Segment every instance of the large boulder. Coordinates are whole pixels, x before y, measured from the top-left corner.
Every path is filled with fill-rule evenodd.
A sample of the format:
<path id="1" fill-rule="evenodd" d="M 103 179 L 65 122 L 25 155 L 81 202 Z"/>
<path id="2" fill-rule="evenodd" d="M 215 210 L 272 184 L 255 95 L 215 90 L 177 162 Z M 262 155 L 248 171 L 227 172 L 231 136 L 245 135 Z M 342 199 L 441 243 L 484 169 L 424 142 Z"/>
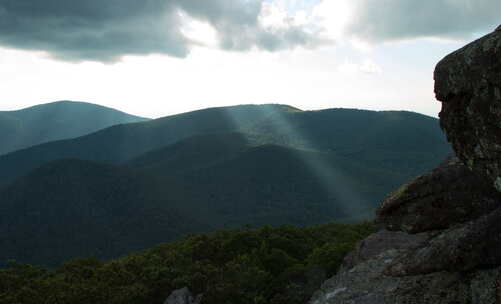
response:
<path id="1" fill-rule="evenodd" d="M 178 289 L 173 291 L 164 302 L 164 304 L 200 304 L 202 299 L 202 295 L 200 295 L 194 296 L 191 292 L 187 287 L 183 287 L 185 288 Z"/>
<path id="2" fill-rule="evenodd" d="M 471 168 L 490 178 L 497 190 L 501 192 L 501 25 L 494 32 L 471 43 L 441 60 L 434 71 L 436 98 L 442 102 L 442 109 L 440 113 L 440 119 L 441 125 L 458 156 Z"/>
<path id="3" fill-rule="evenodd" d="M 435 236 L 419 248 L 401 255 L 389 264 L 385 273 L 395 276 L 403 276 L 425 274 L 442 271 L 457 272 L 461 272 L 470 271 L 477 268 L 489 267 L 493 265 L 501 265 L 500 239 L 501 231 L 501 207 L 493 212 L 461 225 L 454 226 L 453 228 L 435 232 Z"/>
<path id="4" fill-rule="evenodd" d="M 437 168 L 413 180 L 387 196 L 377 211 L 379 221 L 383 223 L 388 230 L 398 230 L 413 233 L 450 228 L 451 226 L 471 220 L 492 211 L 501 205 L 501 193 L 497 192 L 487 180 L 469 169 L 455 157 L 450 157 Z"/>

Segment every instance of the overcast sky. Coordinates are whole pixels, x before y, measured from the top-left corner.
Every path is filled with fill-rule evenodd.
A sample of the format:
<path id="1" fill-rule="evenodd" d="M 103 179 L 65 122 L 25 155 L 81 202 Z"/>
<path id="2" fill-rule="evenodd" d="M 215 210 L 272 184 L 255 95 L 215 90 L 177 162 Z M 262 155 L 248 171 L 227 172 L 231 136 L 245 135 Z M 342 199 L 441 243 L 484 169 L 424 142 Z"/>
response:
<path id="1" fill-rule="evenodd" d="M 447 54 L 468 42 L 491 31 L 500 24 L 501 0 L 199 0 L 0 0 L 0 110 L 10 110 L 58 100 L 72 100 L 92 102 L 146 117 L 158 117 L 208 107 L 252 103 L 276 103 L 289 104 L 306 110 L 339 107 L 385 110 L 408 110 L 436 116 L 441 106 L 434 98 L 432 73 L 437 62 Z"/>

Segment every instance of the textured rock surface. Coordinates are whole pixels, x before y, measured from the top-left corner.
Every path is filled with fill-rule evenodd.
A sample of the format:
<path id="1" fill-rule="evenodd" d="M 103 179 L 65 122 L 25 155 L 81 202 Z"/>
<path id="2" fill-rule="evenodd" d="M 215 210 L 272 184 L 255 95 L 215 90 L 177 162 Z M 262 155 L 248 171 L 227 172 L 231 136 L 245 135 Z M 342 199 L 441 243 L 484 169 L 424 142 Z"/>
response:
<path id="1" fill-rule="evenodd" d="M 339 274 L 324 283 L 320 290 L 314 295 L 309 303 L 314 304 L 334 303 L 341 304 L 384 304 L 453 303 L 457 304 L 468 303 L 481 304 L 479 303 L 492 304 L 496 303 L 496 281 L 501 275 L 501 269 L 483 270 L 468 272 L 455 272 L 439 271 L 427 274 L 400 276 L 396 277 L 388 274 L 387 270 L 390 265 L 403 256 L 412 253 L 417 248 L 425 245 L 432 234 L 408 234 L 401 232 L 380 231 L 363 241 L 353 253 L 347 257 Z M 354 265 L 350 265 L 354 255 L 363 257 Z"/>
<path id="2" fill-rule="evenodd" d="M 501 192 L 501 30 L 499 26 L 496 31 L 484 37 L 445 57 L 437 66 L 435 72 L 435 91 L 437 99 L 442 101 L 442 109 L 440 115 L 441 125 L 458 156 L 470 167 L 487 176 L 492 180 L 496 188 Z"/>
<path id="3" fill-rule="evenodd" d="M 359 244 L 355 250 L 346 257 L 338 274 L 324 283 L 311 299 L 309 304 L 422 304 L 426 303 L 451 304 L 490 304 L 501 303 L 501 196 L 501 140 L 501 26 L 495 32 L 446 57 L 438 66 L 435 74 L 437 98 L 442 101 L 441 123 L 459 158 L 478 174 L 473 174 L 456 160 L 450 159 L 438 168 L 412 181 L 387 197 L 378 211 L 378 221 L 391 231 L 384 230 L 370 236 Z"/>
<path id="4" fill-rule="evenodd" d="M 184 287 L 184 288 L 176 290 L 173 291 L 168 297 L 165 301 L 164 304 L 200 304 L 202 299 L 202 295 L 194 296 L 193 295 L 187 287 Z"/>
<path id="5" fill-rule="evenodd" d="M 397 232 L 382 230 L 380 232 L 374 233 L 358 244 L 356 249 L 346 256 L 343 262 L 341 270 L 350 269 L 356 265 L 367 261 L 389 250 L 403 252 L 411 252 L 421 247 L 429 240 L 432 235 L 425 233 L 410 235 L 406 233 L 397 231 Z"/>
<path id="6" fill-rule="evenodd" d="M 423 246 L 408 253 L 400 255 L 397 259 L 388 266 L 386 273 L 395 276 L 402 276 L 420 274 L 425 274 L 440 271 L 469 271 L 477 267 L 495 265 L 501 264 L 501 256 L 489 253 L 490 249 L 494 247 L 493 244 L 500 243 L 501 225 L 501 207 L 495 211 L 462 225 L 442 231 L 432 238 Z"/>
<path id="7" fill-rule="evenodd" d="M 439 167 L 415 179 L 388 196 L 378 209 L 378 219 L 390 230 L 399 230 L 412 233 L 449 228 L 451 225 L 468 221 L 493 211 L 501 201 L 501 194 L 495 190 L 487 180 L 472 172 L 455 157 L 451 157 Z"/>
<path id="8" fill-rule="evenodd" d="M 492 233 L 492 229 L 501 225 L 491 225 L 491 221 L 499 222 L 501 209 L 475 220 L 447 230 L 412 234 L 396 231 L 380 231 L 370 236 L 359 244 L 354 252 L 350 253 L 345 259 L 338 275 L 325 282 L 320 290 L 311 299 L 310 304 L 341 303 L 350 304 L 445 303 L 460 303 L 487 304 L 501 303 L 501 298 L 495 298 L 501 278 L 501 269 L 494 266 L 501 264 L 501 255 L 493 244 L 500 244 L 499 233 L 493 234 L 495 238 L 486 238 Z"/>

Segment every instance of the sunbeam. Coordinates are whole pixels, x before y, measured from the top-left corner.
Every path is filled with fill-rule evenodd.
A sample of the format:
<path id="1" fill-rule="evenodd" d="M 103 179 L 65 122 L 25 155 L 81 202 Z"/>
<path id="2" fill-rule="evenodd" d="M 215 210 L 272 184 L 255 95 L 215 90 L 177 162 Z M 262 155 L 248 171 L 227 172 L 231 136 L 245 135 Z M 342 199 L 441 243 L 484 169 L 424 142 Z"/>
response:
<path id="1" fill-rule="evenodd" d="M 247 130 L 246 134 L 249 134 L 249 141 L 256 145 L 263 144 L 277 144 L 296 149 L 299 160 L 306 165 L 312 175 L 318 182 L 327 195 L 328 200 L 347 220 L 359 219 L 367 214 L 367 200 L 363 195 L 353 190 L 353 185 L 359 182 L 346 174 L 338 162 L 342 161 L 342 157 L 336 157 L 332 151 L 322 151 L 297 124 L 297 115 L 303 115 L 305 112 L 288 106 L 276 105 L 255 106 L 254 108 L 261 113 L 258 117 L 262 117 L 260 121 L 254 121 L 250 126 L 248 120 L 244 123 L 243 117 L 244 113 L 233 111 L 226 111 L 230 121 L 236 125 L 238 129 Z M 260 142 L 256 142 L 255 138 L 260 138 Z M 251 135 L 259 133 L 259 137 Z M 361 215 L 364 209 L 366 214 Z M 307 204 L 312 202 L 304 202 Z"/>

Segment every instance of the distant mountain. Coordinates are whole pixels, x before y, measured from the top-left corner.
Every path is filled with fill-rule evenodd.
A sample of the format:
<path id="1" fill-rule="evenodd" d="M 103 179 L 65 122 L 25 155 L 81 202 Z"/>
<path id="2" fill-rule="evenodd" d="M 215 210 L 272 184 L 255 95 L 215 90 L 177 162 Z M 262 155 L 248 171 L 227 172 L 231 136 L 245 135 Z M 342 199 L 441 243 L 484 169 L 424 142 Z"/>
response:
<path id="1" fill-rule="evenodd" d="M 148 119 L 131 115 L 109 108 L 93 104 L 81 102 L 63 101 L 39 105 L 15 111 L 0 111 L 0 150 L 0 155 L 46 142 L 77 137 L 94 132 L 98 130 L 118 124 L 146 121 Z"/>
<path id="2" fill-rule="evenodd" d="M 175 115 L 139 123 L 118 125 L 78 138 L 47 143 L 23 150 L 0 156 L 0 186 L 10 182 L 47 162 L 65 158 L 74 158 L 116 164 L 122 164 L 145 153 L 161 148 L 186 138 L 197 135 L 231 132 L 245 133 L 246 139 L 251 145 L 274 144 L 303 149 L 312 149 L 318 151 L 331 152 L 353 158 L 360 162 L 379 163 L 395 164 L 397 168 L 405 167 L 413 175 L 417 175 L 435 166 L 450 150 L 438 125 L 437 119 L 410 112 L 383 112 L 343 109 L 334 109 L 319 111 L 302 111 L 286 105 L 243 105 L 230 107 L 213 108 Z"/>
<path id="3" fill-rule="evenodd" d="M 297 225 L 305 225 L 323 223 L 333 220 L 340 220 L 352 218 L 364 219 L 388 190 L 397 186 L 404 176 L 390 170 L 368 168 L 350 159 L 337 157 L 333 154 L 301 150 L 273 145 L 263 145 L 248 149 L 224 161 L 177 176 L 177 183 L 184 186 L 185 197 L 184 204 L 189 205 L 189 210 L 197 210 L 213 225 L 230 228 L 240 227 L 244 224 L 258 226 L 267 224 L 278 225 L 284 224 Z"/>
<path id="4" fill-rule="evenodd" d="M 350 221 L 368 217 L 386 194 L 410 178 L 436 165 L 450 152 L 435 119 L 410 112 L 379 112 L 338 109 L 305 112 L 285 106 L 270 105 L 209 109 L 137 124 L 116 126 L 84 137 L 42 145 L 0 157 L 0 175 L 8 168 L 20 168 L 32 158 L 41 157 L 24 169 L 26 173 L 0 191 L 0 248 L 5 248 L 0 254 L 0 262 L 12 258 L 31 263 L 55 264 L 74 256 L 96 256 L 106 258 L 145 248 L 162 241 L 172 240 L 188 232 L 240 227 L 244 225 L 282 224 L 307 225 L 337 220 Z M 240 114 L 241 119 L 231 122 L 222 120 L 224 113 Z M 87 160 L 56 158 L 81 156 Z M 101 155 L 99 147 L 109 152 Z M 44 160 L 56 159 L 45 164 Z M 108 164 L 103 161 L 106 155 Z"/>
<path id="5" fill-rule="evenodd" d="M 54 265 L 73 257 L 88 256 L 108 258 L 143 249 L 160 242 L 172 240 L 190 232 L 210 231 L 220 228 L 234 228 L 249 224 L 255 227 L 266 224 L 278 225 L 283 224 L 302 225 L 323 223 L 353 217 L 363 218 L 375 205 L 372 200 L 398 185 L 403 176 L 386 171 L 361 167 L 347 159 L 337 159 L 332 155 L 272 145 L 250 147 L 238 139 L 236 134 L 230 134 L 225 142 L 235 142 L 233 146 L 215 150 L 212 158 L 199 157 L 197 145 L 192 142 L 208 142 L 214 138 L 215 147 L 221 147 L 223 135 L 192 138 L 164 149 L 173 153 L 162 160 L 146 155 L 131 162 L 129 166 L 117 166 L 73 159 L 58 160 L 44 165 L 0 191 L 0 248 L 0 261 L 11 259 L 29 263 Z M 178 163 L 182 161 L 189 166 L 183 168 Z M 202 148 L 204 153 L 212 148 Z M 317 172 L 321 165 L 323 172 Z M 176 155 L 175 150 L 183 151 Z"/>
<path id="6" fill-rule="evenodd" d="M 348 158 L 370 167 L 392 167 L 400 171 L 413 175 L 417 175 L 437 165 L 437 159 L 443 159 L 444 154 L 450 153 L 451 149 L 439 127 L 437 119 L 417 113 L 402 111 L 376 111 L 345 109 L 329 109 L 318 111 L 291 111 L 279 113 L 255 124 L 246 132 L 257 135 L 253 138 L 262 142 L 330 153 Z"/>
<path id="7" fill-rule="evenodd" d="M 286 112 L 296 110 L 290 106 L 276 105 L 244 105 L 231 107 L 212 108 L 175 115 L 139 123 L 116 125 L 82 137 L 43 144 L 27 149 L 0 156 L 0 186 L 8 183 L 49 161 L 65 158 L 73 158 L 117 164 L 122 163 L 149 151 L 160 148 L 191 136 L 215 133 L 232 132 L 247 128 L 254 123 L 278 112 Z"/>
<path id="8" fill-rule="evenodd" d="M 129 167 L 136 168 L 161 176 L 186 173 L 210 166 L 229 159 L 245 151 L 254 144 L 249 141 L 247 134 L 234 132 L 228 132 L 194 136 L 183 139 L 171 145 L 145 153 L 125 163 Z"/>

